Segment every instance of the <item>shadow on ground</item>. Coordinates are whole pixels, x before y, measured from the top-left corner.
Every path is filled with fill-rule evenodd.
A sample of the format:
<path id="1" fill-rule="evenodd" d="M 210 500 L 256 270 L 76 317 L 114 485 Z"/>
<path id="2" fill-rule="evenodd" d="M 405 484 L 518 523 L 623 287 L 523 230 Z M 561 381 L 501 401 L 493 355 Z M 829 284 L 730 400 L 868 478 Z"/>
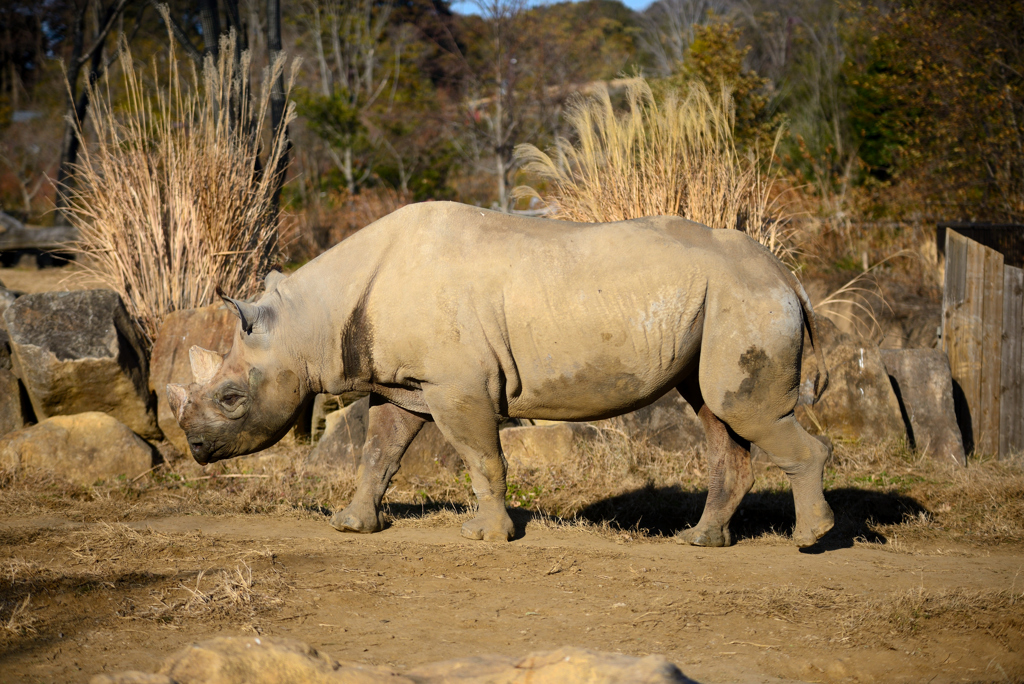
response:
<path id="1" fill-rule="evenodd" d="M 592 503 L 581 512 L 581 517 L 596 524 L 607 524 L 615 530 L 645 529 L 654 535 L 671 536 L 698 523 L 707 495 L 706 491 L 688 491 L 678 486 L 660 487 L 649 486 Z M 903 495 L 855 488 L 840 488 L 826 491 L 825 497 L 835 513 L 836 526 L 812 548 L 805 550 L 811 552 L 850 547 L 858 539 L 874 542 L 886 542 L 885 536 L 874 530 L 873 526 L 898 524 L 927 511 L 917 500 Z M 771 533 L 790 534 L 796 521 L 792 494 L 788 491 L 747 494 L 729 527 L 735 541 L 757 537 Z"/>
<path id="2" fill-rule="evenodd" d="M 47 575 L 13 581 L 7 580 L 0 582 L 0 620 L 7 628 L 5 638 L 0 640 L 0 660 L 22 653 L 30 653 L 47 649 L 67 638 L 74 638 L 81 632 L 91 629 L 116 615 L 121 616 L 125 610 L 126 602 L 131 602 L 133 593 L 145 591 L 155 586 L 194 580 L 197 572 L 165 573 L 133 572 L 98 574 Z M 52 604 L 63 606 L 72 596 L 76 605 L 84 601 L 89 607 L 85 613 L 80 609 L 47 610 L 45 619 L 37 625 L 35 617 L 41 605 Z M 20 606 L 24 614 L 18 616 Z"/>

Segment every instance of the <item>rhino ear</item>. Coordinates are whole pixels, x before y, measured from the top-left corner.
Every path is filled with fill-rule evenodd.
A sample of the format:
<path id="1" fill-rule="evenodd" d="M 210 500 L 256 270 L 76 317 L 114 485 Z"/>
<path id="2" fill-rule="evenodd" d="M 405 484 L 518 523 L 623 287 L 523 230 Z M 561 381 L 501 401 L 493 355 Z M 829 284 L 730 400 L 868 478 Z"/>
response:
<path id="1" fill-rule="evenodd" d="M 273 292 L 277 287 L 287 276 L 277 270 L 270 270 L 264 278 L 265 289 L 265 293 Z"/>
<path id="2" fill-rule="evenodd" d="M 223 356 L 215 352 L 207 350 L 197 346 L 192 346 L 189 351 L 190 362 L 193 374 L 194 382 L 200 385 L 205 385 L 210 382 L 220 368 L 223 362 Z"/>
<path id="3" fill-rule="evenodd" d="M 252 334 L 254 331 L 259 332 L 265 332 L 262 322 L 263 318 L 263 313 L 259 305 L 234 299 L 219 292 L 220 296 L 227 304 L 229 309 L 239 317 L 242 329 L 247 334 Z"/>
<path id="4" fill-rule="evenodd" d="M 167 397 L 173 413 L 180 425 L 181 415 L 182 411 L 187 403 L 188 399 L 187 389 L 183 385 L 177 384 L 168 384 L 166 387 Z"/>

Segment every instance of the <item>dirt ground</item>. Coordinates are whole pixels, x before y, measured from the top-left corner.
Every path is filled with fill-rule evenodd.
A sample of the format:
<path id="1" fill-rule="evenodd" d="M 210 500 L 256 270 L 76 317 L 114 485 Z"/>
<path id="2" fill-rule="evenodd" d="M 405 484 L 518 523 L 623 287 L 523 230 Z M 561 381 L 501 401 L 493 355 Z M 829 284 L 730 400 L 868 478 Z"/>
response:
<path id="1" fill-rule="evenodd" d="M 424 527 L 403 519 L 382 533 L 365 537 L 337 533 L 324 521 L 264 515 L 152 517 L 124 524 L 74 522 L 60 517 L 2 517 L 3 564 L 30 564 L 34 572 L 17 584 L 18 595 L 31 595 L 26 611 L 39 625 L 2 650 L 0 682 L 83 682 L 98 672 L 123 669 L 155 670 L 165 656 L 193 642 L 214 636 L 257 634 L 297 638 L 340 659 L 404 668 L 434 661 L 487 653 L 514 655 L 571 645 L 638 655 L 660 653 L 701 682 L 849 681 L 866 682 L 1024 681 L 1021 578 L 1024 555 L 1019 545 L 983 549 L 938 543 L 904 553 L 855 545 L 803 554 L 785 542 L 744 541 L 729 549 L 699 549 L 664 539 L 614 540 L 591 531 L 534 524 L 520 514 L 526 535 L 508 545 L 462 541 L 455 526 Z"/>
<path id="2" fill-rule="evenodd" d="M 518 656 L 568 645 L 631 654 L 662 654 L 700 682 L 1024 682 L 1024 464 L 973 460 L 965 470 L 923 461 L 901 445 L 839 444 L 826 474 L 826 496 L 837 514 L 837 528 L 811 550 L 797 550 L 786 537 L 792 524 L 792 498 L 780 473 L 763 468 L 734 522 L 735 547 L 705 549 L 676 544 L 671 534 L 697 522 L 706 487 L 701 454 L 667 454 L 641 445 L 612 442 L 604 452 L 576 454 L 576 461 L 545 472 L 512 471 L 510 498 L 518 539 L 508 544 L 473 543 L 458 536 L 471 499 L 461 474 L 399 484 L 388 494 L 390 528 L 369 536 L 341 534 L 328 526 L 328 515 L 352 495 L 353 475 L 305 469 L 302 445 L 283 446 L 270 456 L 240 459 L 204 469 L 182 460 L 137 479 L 75 487 L 54 477 L 0 474 L 0 682 L 87 682 L 95 673 L 128 669 L 153 671 L 172 652 L 212 636 L 262 634 L 300 639 L 338 659 L 402 668 L 488 652 Z M 54 285 L 4 270 L 0 277 L 10 288 L 36 292 Z"/>

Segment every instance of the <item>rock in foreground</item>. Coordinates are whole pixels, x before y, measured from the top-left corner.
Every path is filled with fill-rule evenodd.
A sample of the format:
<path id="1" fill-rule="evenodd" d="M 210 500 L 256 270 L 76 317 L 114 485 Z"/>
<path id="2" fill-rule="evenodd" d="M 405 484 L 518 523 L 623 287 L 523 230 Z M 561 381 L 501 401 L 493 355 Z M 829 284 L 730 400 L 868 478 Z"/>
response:
<path id="1" fill-rule="evenodd" d="M 660 656 L 636 657 L 571 648 L 530 654 L 524 658 L 490 655 L 440 662 L 416 668 L 404 674 L 380 667 L 338 662 L 301 642 L 288 639 L 256 637 L 221 637 L 193 645 L 167 659 L 158 674 L 131 672 L 97 675 L 90 684 L 434 684 L 662 684 L 691 682 L 672 664 Z"/>
<path id="2" fill-rule="evenodd" d="M 153 448 L 126 426 L 110 416 L 99 412 L 88 412 L 67 416 L 55 416 L 36 425 L 18 430 L 0 438 L 0 466 L 16 470 L 28 469 L 54 473 L 79 484 L 90 485 L 101 479 L 108 480 L 122 475 L 130 479 L 151 469 L 155 463 L 156 456 Z"/>
<path id="3" fill-rule="evenodd" d="M 4 313 L 14 357 L 16 374 L 22 379 L 37 418 L 100 411 L 114 417 L 143 437 L 157 439 L 161 436 L 152 407 L 152 399 L 147 385 L 148 363 L 143 344 L 118 295 L 109 289 L 69 292 L 48 292 L 21 296 Z"/>

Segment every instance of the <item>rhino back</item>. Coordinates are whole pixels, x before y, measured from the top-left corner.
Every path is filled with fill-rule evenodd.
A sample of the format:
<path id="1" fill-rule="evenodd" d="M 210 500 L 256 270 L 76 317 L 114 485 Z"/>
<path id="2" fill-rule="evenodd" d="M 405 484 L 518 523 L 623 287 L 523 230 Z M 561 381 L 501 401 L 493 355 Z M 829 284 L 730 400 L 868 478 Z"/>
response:
<path id="1" fill-rule="evenodd" d="M 425 382 L 438 384 L 485 383 L 500 414 L 537 418 L 586 419 L 622 413 L 652 402 L 697 362 L 707 288 L 735 263 L 749 257 L 742 241 L 724 249 L 710 229 L 685 220 L 664 217 L 609 224 L 583 224 L 518 217 L 452 203 L 412 205 L 382 219 L 307 265 L 289 279 L 292 285 L 316 289 L 315 304 L 333 319 L 332 339 L 339 341 L 346 375 L 362 373 L 378 383 L 413 387 Z"/>

